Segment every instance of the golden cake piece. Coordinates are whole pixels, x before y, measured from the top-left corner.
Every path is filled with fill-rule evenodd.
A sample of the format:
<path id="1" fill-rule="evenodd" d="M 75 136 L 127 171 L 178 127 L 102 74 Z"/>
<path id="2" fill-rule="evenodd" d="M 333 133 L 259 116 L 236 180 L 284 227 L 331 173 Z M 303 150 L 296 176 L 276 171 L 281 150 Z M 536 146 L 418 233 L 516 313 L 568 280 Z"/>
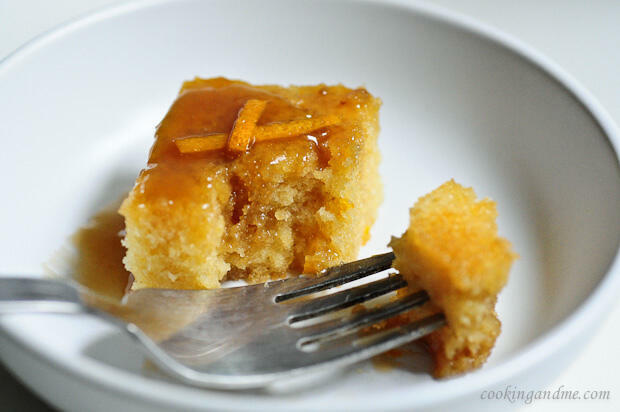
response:
<path id="1" fill-rule="evenodd" d="M 479 367 L 486 361 L 500 332 L 501 325 L 495 311 L 497 295 L 506 283 L 511 265 L 517 255 L 511 251 L 510 243 L 497 235 L 495 203 L 489 199 L 477 200 L 473 189 L 463 187 L 453 181 L 449 181 L 419 200 L 410 211 L 410 226 L 401 238 L 392 238 L 391 244 L 396 256 L 394 266 L 406 278 L 410 290 L 426 290 L 431 298 L 430 310 L 443 311 L 448 324 L 425 338 L 426 342 L 435 362 L 434 376 L 441 377 L 462 373 Z M 420 311 L 412 311 L 407 317 L 420 316 Z"/>
<path id="2" fill-rule="evenodd" d="M 362 88 L 353 90 L 342 86 L 311 86 L 301 87 L 255 86 L 222 78 L 198 79 L 184 83 L 178 97 L 157 129 L 147 166 L 140 174 L 132 191 L 121 205 L 120 212 L 125 217 L 126 233 L 123 243 L 127 250 L 123 263 L 135 278 L 133 288 L 153 287 L 190 289 L 219 287 L 223 279 L 244 279 L 252 283 L 285 276 L 289 273 L 316 273 L 324 268 L 356 258 L 360 246 L 367 240 L 382 197 L 378 168 L 380 157 L 377 146 L 379 101 Z"/>

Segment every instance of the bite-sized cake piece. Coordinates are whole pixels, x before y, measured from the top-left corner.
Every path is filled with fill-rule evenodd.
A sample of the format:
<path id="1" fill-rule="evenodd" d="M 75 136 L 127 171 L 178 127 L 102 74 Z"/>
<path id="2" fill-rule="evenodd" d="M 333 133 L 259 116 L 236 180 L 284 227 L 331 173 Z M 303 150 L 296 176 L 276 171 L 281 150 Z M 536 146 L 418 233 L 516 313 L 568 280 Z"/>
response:
<path id="1" fill-rule="evenodd" d="M 498 236 L 496 221 L 497 213 L 495 203 L 489 199 L 478 200 L 472 188 L 463 187 L 453 181 L 449 181 L 419 200 L 410 211 L 410 226 L 401 238 L 392 238 L 391 244 L 396 256 L 394 266 L 406 278 L 410 290 L 426 289 L 431 299 L 431 306 L 445 314 L 448 325 L 425 337 L 426 342 L 435 362 L 434 376 L 441 377 L 462 373 L 479 367 L 486 361 L 500 332 L 501 324 L 495 311 L 496 297 L 507 281 L 510 268 L 517 255 L 511 251 L 511 246 L 508 241 Z M 415 310 L 408 316 L 420 316 Z"/>
<path id="2" fill-rule="evenodd" d="M 285 276 L 289 273 L 316 273 L 324 268 L 356 258 L 360 246 L 367 240 L 382 197 L 378 168 L 380 157 L 377 146 L 379 101 L 365 90 L 323 85 L 298 87 L 255 86 L 222 78 L 198 79 L 184 83 L 178 97 L 157 129 L 147 166 L 140 174 L 133 189 L 120 208 L 126 224 L 126 234 L 123 243 L 127 249 L 124 263 L 135 279 L 133 288 L 151 287 L 172 288 L 217 288 L 224 279 L 244 279 L 252 283 Z"/>

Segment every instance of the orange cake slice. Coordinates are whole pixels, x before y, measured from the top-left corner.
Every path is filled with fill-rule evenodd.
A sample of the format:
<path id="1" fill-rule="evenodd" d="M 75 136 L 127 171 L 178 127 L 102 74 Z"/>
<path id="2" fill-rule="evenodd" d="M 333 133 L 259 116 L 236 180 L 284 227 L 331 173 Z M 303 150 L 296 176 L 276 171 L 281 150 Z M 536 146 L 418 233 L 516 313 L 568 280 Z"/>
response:
<path id="1" fill-rule="evenodd" d="M 219 287 L 224 279 L 244 279 L 252 283 L 285 276 L 289 273 L 316 273 L 326 267 L 355 259 L 360 246 L 367 240 L 382 197 L 378 168 L 380 157 L 377 146 L 379 100 L 362 88 L 350 89 L 343 86 L 305 86 L 301 87 L 255 86 L 222 78 L 198 79 L 184 83 L 179 95 L 158 127 L 147 166 L 140 174 L 133 189 L 121 205 L 120 212 L 125 217 L 126 233 L 123 243 L 127 250 L 123 263 L 134 276 L 133 288 L 153 287 L 190 289 Z"/>
<path id="2" fill-rule="evenodd" d="M 495 311 L 497 296 L 507 281 L 509 271 L 516 254 L 512 252 L 510 242 L 498 236 L 496 221 L 497 213 L 495 203 L 489 199 L 478 200 L 473 189 L 464 187 L 450 180 L 420 199 L 410 211 L 410 227 L 400 238 L 392 238 L 391 245 L 396 255 L 395 266 L 408 282 L 409 290 L 426 290 L 432 300 L 428 311 L 441 311 L 446 315 L 447 325 L 426 337 L 426 342 L 435 362 L 434 376 L 441 377 L 462 373 L 479 367 L 486 361 L 500 332 L 501 324 Z M 404 317 L 420 317 L 420 311 L 414 311 Z"/>

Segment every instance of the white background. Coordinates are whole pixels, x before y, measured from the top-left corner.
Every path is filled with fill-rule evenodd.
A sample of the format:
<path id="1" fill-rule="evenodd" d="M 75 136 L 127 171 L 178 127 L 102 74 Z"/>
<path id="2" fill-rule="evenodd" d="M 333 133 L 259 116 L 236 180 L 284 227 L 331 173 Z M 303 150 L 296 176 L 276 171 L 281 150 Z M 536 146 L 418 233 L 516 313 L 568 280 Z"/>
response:
<path id="1" fill-rule="evenodd" d="M 618 124 L 620 124 L 620 1 L 534 0 L 429 0 L 429 2 L 466 14 L 515 36 L 547 55 L 582 83 L 602 104 Z M 589 390 L 610 390 L 611 401 L 538 401 L 526 406 L 514 404 L 528 411 L 588 411 L 620 410 L 620 304 L 615 309 L 602 323 L 596 335 L 561 376 L 547 388 L 520 388 L 539 390 L 549 389 L 553 391 L 563 385 L 563 389 L 584 391 Z M 118 0 L 0 0 L 0 60 L 35 36 L 68 20 L 110 4 L 118 3 Z M 35 401 L 29 393 L 20 389 L 6 373 L 0 373 L 0 397 L 9 410 L 42 410 L 44 406 Z"/>

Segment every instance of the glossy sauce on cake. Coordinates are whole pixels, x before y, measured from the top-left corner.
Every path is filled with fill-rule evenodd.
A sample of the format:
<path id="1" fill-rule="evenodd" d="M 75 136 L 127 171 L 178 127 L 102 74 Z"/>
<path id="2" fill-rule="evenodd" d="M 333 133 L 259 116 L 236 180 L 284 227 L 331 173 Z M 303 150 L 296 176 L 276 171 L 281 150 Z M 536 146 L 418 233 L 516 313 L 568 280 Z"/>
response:
<path id="1" fill-rule="evenodd" d="M 172 201 L 194 196 L 196 189 L 201 190 L 201 180 L 195 179 L 195 175 L 208 173 L 216 169 L 221 173 L 234 173 L 237 165 L 233 155 L 223 150 L 194 154 L 181 154 L 174 143 L 176 139 L 192 136 L 230 132 L 240 109 L 246 101 L 252 98 L 265 100 L 269 103 L 258 124 L 265 124 L 305 118 L 313 114 L 308 110 L 302 110 L 280 97 L 243 84 L 232 84 L 219 88 L 193 88 L 190 82 L 173 104 L 168 113 L 157 129 L 156 140 L 149 157 L 148 166 L 143 173 L 143 185 L 140 192 L 147 198 L 164 197 Z M 262 158 L 254 159 L 255 163 L 266 162 L 283 162 L 293 158 L 295 162 L 314 162 L 320 168 L 326 167 L 331 157 L 328 141 L 342 139 L 343 130 L 339 127 L 331 127 L 288 139 L 284 142 L 260 142 Z M 243 196 L 233 193 L 238 198 Z"/>

